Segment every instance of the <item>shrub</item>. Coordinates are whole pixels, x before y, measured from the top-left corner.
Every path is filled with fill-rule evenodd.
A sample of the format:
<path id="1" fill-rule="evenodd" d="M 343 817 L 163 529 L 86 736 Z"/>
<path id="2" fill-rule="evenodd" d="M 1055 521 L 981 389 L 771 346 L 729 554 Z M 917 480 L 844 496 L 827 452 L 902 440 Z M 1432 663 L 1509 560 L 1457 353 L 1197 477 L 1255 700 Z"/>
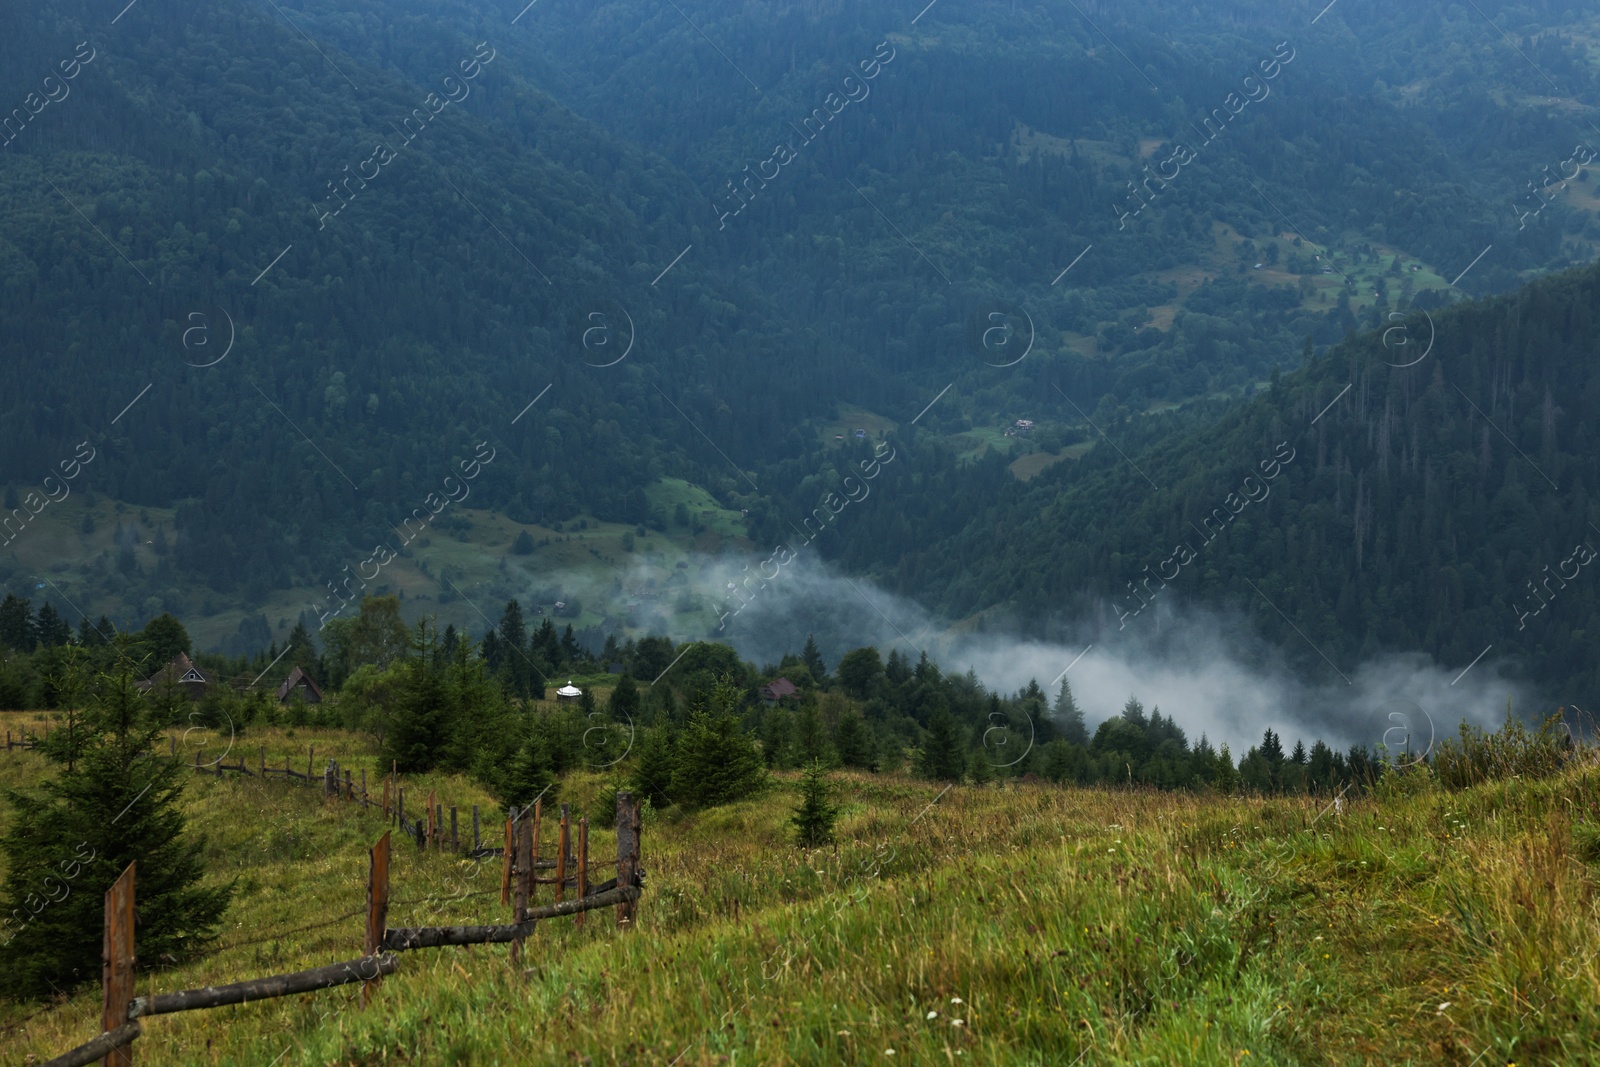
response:
<path id="1" fill-rule="evenodd" d="M 1446 788 L 1459 789 L 1483 782 L 1514 777 L 1529 779 L 1547 777 L 1559 771 L 1571 757 L 1573 746 L 1570 732 L 1559 716 L 1549 716 L 1535 729 L 1530 730 L 1521 722 L 1512 718 L 1508 709 L 1507 720 L 1496 733 L 1489 733 L 1465 722 L 1460 726 L 1458 739 L 1447 739 L 1436 748 L 1432 758 L 1434 775 Z"/>

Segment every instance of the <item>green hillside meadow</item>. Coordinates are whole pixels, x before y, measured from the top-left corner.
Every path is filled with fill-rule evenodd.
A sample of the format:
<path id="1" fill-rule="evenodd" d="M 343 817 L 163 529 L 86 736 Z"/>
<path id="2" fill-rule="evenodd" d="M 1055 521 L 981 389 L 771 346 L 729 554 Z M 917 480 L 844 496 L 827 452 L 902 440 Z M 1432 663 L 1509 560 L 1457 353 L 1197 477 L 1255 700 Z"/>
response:
<path id="1" fill-rule="evenodd" d="M 636 930 L 620 934 L 610 913 L 542 922 L 518 968 L 503 946 L 410 952 L 365 1011 L 357 987 L 148 1020 L 136 1054 L 148 1064 L 951 1064 L 1579 1064 L 1600 1062 L 1600 931 L 1595 905 L 1600 862 L 1600 767 L 1590 749 L 1555 777 L 1443 790 L 1424 766 L 1388 779 L 1366 797 L 1257 799 L 1025 785 L 944 787 L 893 775 L 834 774 L 843 809 L 837 848 L 801 851 L 788 842 L 797 779 L 783 774 L 764 796 L 698 814 L 646 811 L 643 833 L 645 889 Z M 219 948 L 190 966 L 138 975 L 138 993 L 225 983 L 359 956 L 368 846 L 385 830 L 381 817 L 299 786 L 232 776 L 195 778 L 185 797 L 194 828 L 207 835 L 210 878 L 239 880 Z M 390 926 L 508 920 L 498 901 L 499 867 L 425 853 L 396 835 Z M 5 1063 L 39 1063 L 98 1032 L 99 990 L 92 989 L 45 1007 L 7 1005 L 0 1048 Z M 235 742 L 249 764 L 315 751 L 352 767 L 370 765 L 366 739 L 341 731 L 264 729 Z M 447 805 L 491 804 L 467 779 L 408 780 L 408 796 L 436 788 Z M 605 782 L 593 773 L 565 779 L 562 797 L 586 811 Z M 45 762 L 29 751 L 3 757 L 7 782 L 32 784 Z M 614 835 L 600 827 L 590 836 L 593 857 L 613 856 Z M 5 715 L 13 733 L 35 716 Z"/>

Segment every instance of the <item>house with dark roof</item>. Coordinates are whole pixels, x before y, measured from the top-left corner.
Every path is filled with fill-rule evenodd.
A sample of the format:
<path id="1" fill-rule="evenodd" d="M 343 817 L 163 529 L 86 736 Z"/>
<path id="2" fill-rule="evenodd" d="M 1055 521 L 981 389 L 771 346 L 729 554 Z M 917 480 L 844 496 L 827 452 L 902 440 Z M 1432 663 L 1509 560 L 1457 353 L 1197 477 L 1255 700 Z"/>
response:
<path id="1" fill-rule="evenodd" d="M 323 696 L 319 686 L 315 682 L 298 664 L 292 670 L 286 679 L 277 689 L 277 698 L 279 703 L 284 704 L 290 703 L 297 698 L 308 704 L 318 704 L 322 702 Z"/>
<path id="2" fill-rule="evenodd" d="M 137 683 L 137 687 L 146 692 L 176 688 L 182 688 L 190 700 L 198 701 L 216 681 L 214 675 L 195 666 L 187 654 L 180 652 L 165 666 L 145 681 Z"/>
<path id="3" fill-rule="evenodd" d="M 773 704 L 781 699 L 795 695 L 798 691 L 797 686 L 785 678 L 781 677 L 762 686 L 759 692 L 762 699 L 769 704 Z"/>

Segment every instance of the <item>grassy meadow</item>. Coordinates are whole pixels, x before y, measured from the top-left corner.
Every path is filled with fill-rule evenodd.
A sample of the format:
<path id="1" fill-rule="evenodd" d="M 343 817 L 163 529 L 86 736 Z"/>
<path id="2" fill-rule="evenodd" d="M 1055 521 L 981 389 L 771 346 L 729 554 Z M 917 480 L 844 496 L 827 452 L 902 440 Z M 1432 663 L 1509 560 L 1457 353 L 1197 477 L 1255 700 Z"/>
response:
<path id="1" fill-rule="evenodd" d="M 764 795 L 712 812 L 645 811 L 642 853 L 647 876 L 636 930 L 620 933 L 610 912 L 543 922 L 514 967 L 504 946 L 412 951 L 364 1011 L 356 987 L 147 1020 L 139 1060 L 159 1064 L 1078 1064 L 1580 1064 L 1600 1062 L 1600 935 L 1595 890 L 1600 870 L 1600 768 L 1589 754 L 1556 777 L 1445 791 L 1417 770 L 1336 808 L 1327 800 L 1204 796 L 1022 785 L 945 787 L 907 778 L 837 773 L 838 847 L 802 851 L 787 842 L 798 781 L 782 774 Z M 170 971 L 139 973 L 139 993 L 225 983 L 359 956 L 368 848 L 385 829 L 381 817 L 308 788 L 233 775 L 195 778 L 185 800 L 216 876 L 239 887 L 216 952 Z M 509 921 L 498 897 L 499 866 L 424 852 L 396 837 L 390 926 Z M 41 1062 L 98 1032 L 99 990 L 91 987 L 53 1005 L 0 1005 L 0 1063 Z M 254 767 L 258 745 L 304 760 L 305 746 L 374 772 L 366 739 L 340 731 L 261 729 L 235 741 Z M 464 778 L 407 781 L 408 798 L 434 787 L 446 806 L 493 805 Z M 35 753 L 0 754 L 6 784 L 34 783 L 46 767 Z M 591 773 L 562 781 L 561 798 L 589 811 L 605 780 Z M 591 856 L 614 859 L 614 836 L 602 825 L 591 834 Z"/>

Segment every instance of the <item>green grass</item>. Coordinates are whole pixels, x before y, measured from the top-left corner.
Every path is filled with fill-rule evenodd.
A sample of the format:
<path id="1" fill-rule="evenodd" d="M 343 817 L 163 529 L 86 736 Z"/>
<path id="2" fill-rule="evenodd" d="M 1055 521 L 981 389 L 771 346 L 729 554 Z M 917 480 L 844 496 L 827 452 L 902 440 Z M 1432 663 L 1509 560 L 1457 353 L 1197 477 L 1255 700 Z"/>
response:
<path id="1" fill-rule="evenodd" d="M 787 843 L 797 781 L 782 775 L 770 794 L 706 814 L 648 813 L 642 834 L 646 886 L 636 931 L 620 935 L 608 913 L 541 924 L 518 970 L 500 947 L 410 953 L 364 1012 L 350 989 L 149 1020 L 139 1055 L 163 1064 L 477 1063 L 1472 1064 L 1600 1063 L 1600 923 L 1596 922 L 1595 824 L 1600 823 L 1600 773 L 1592 764 L 1540 782 L 1495 782 L 1452 794 L 1420 778 L 1333 812 L 1314 799 L 1249 799 L 1037 787 L 949 789 L 897 777 L 836 774 L 844 804 L 837 850 L 800 851 Z M 187 802 L 218 875 L 241 879 L 220 952 L 171 972 L 139 975 L 139 991 L 177 989 L 331 962 L 358 955 L 362 898 L 366 849 L 384 828 L 376 817 L 278 782 L 197 780 Z M 403 840 L 396 851 L 392 925 L 507 920 L 497 896 L 498 870 L 422 853 Z M 99 991 L 86 990 L 5 1033 L 0 1050 L 8 1063 L 59 1053 L 94 1033 Z M 562 784 L 576 803 L 594 797 L 602 782 L 584 775 Z M 7 780 L 34 778 L 38 757 L 12 753 Z M 362 748 L 365 741 L 321 731 L 318 746 Z M 593 855 L 613 855 L 611 834 L 595 830 Z M 468 796 L 470 784 L 442 779 L 440 796 Z M 8 1027 L 33 1008 L 0 1015 Z"/>

